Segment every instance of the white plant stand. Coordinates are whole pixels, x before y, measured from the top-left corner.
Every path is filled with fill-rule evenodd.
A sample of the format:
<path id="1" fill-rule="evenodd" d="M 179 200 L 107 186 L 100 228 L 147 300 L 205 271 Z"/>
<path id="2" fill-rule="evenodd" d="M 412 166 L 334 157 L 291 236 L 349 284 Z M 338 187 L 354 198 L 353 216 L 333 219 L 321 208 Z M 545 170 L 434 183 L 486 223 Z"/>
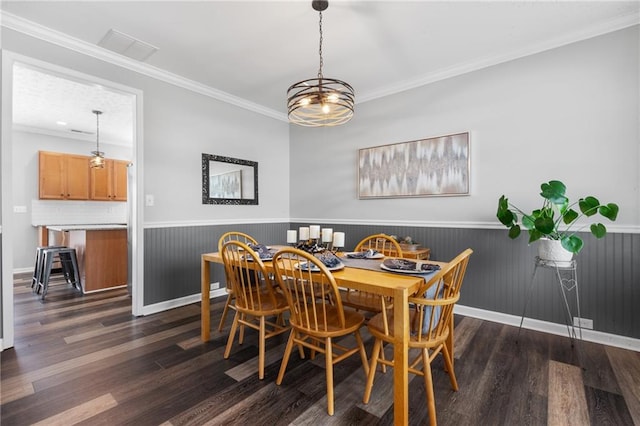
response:
<path id="1" fill-rule="evenodd" d="M 575 341 L 582 340 L 582 332 L 578 281 L 576 268 L 577 264 L 576 260 L 557 262 L 536 257 L 534 270 L 532 274 L 531 281 L 527 294 L 518 332 L 519 335 L 535 283 L 535 277 L 539 268 L 544 268 L 552 270 L 555 272 L 560 291 L 562 296 L 566 311 L 566 316 L 567 330 L 573 347 Z M 575 290 L 575 297 L 578 322 L 577 328 L 574 324 L 572 311 L 569 302 L 568 295 Z"/>

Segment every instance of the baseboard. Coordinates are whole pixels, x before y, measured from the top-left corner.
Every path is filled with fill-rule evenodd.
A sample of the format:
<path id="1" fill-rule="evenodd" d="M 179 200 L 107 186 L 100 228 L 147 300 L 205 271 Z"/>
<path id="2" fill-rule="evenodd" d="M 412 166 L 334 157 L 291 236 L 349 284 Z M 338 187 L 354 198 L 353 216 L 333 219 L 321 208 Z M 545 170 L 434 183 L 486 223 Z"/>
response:
<path id="1" fill-rule="evenodd" d="M 142 315 L 144 316 L 184 306 L 191 304 L 201 302 L 201 293 L 197 294 L 191 295 L 180 298 L 158 303 L 156 304 L 144 306 L 142 310 Z M 210 299 L 227 295 L 226 288 L 222 288 L 211 291 L 210 295 Z"/>
<path id="2" fill-rule="evenodd" d="M 640 352 L 640 339 L 636 339 L 582 328 L 582 340 Z M 501 313 L 460 305 L 455 305 L 454 313 L 466 316 L 499 323 L 510 325 L 518 327 L 522 317 L 513 315 Z M 555 335 L 568 336 L 568 332 L 566 324 L 561 324 L 548 322 L 529 318 L 524 318 L 522 327 L 528 329 L 544 332 Z"/>

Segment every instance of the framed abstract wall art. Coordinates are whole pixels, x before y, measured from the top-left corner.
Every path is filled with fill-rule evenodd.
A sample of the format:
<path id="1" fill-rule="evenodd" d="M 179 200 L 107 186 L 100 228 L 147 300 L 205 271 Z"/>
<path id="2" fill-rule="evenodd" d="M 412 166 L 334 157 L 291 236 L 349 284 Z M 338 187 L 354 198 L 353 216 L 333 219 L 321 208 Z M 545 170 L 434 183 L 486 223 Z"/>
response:
<path id="1" fill-rule="evenodd" d="M 358 199 L 440 196 L 456 196 L 469 195 L 470 157 L 470 148 L 469 133 L 465 132 L 413 141 L 360 149 L 358 159 Z"/>

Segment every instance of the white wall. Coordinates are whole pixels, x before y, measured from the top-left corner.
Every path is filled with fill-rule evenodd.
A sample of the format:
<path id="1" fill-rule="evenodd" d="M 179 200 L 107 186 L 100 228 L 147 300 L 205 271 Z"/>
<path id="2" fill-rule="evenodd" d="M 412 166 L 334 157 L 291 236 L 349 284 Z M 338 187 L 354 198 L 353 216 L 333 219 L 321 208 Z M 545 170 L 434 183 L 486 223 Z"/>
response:
<path id="1" fill-rule="evenodd" d="M 217 100 L 201 94 L 186 90 L 22 34 L 2 27 L 3 49 L 130 87 L 142 90 L 144 94 L 144 114 L 142 118 L 144 135 L 144 193 L 154 195 L 155 203 L 154 207 L 144 207 L 144 226 L 177 226 L 191 224 L 260 220 L 271 218 L 286 220 L 288 216 L 289 200 L 288 190 L 289 182 L 288 124 Z M 216 154 L 259 162 L 259 206 L 237 206 L 203 205 L 201 201 L 201 153 Z M 23 259 L 14 263 L 16 268 L 25 267 Z M 27 201 L 16 199 L 13 204 L 24 205 Z"/>
<path id="2" fill-rule="evenodd" d="M 34 250 L 38 243 L 37 228 L 32 226 L 31 214 L 32 200 L 38 199 L 38 151 L 62 152 L 71 154 L 90 155 L 90 151 L 95 148 L 95 143 L 74 139 L 20 131 L 12 131 L 13 154 L 12 158 L 13 172 L 12 186 L 13 190 L 13 198 L 12 205 L 26 207 L 26 213 L 13 213 L 13 223 L 15 234 L 20 238 L 13 238 L 14 270 L 32 270 L 33 264 Z M 101 148 L 107 158 L 131 160 L 132 156 L 131 148 L 102 143 Z M 96 202 L 85 202 L 89 207 Z"/>
<path id="3" fill-rule="evenodd" d="M 354 118 L 344 126 L 327 129 L 291 128 L 291 215 L 293 219 L 318 218 L 355 221 L 415 221 L 451 223 L 471 222 L 499 225 L 495 217 L 498 197 L 503 193 L 523 208 L 539 206 L 539 184 L 552 179 L 561 179 L 567 184 L 569 197 L 594 195 L 602 201 L 619 203 L 620 213 L 616 225 L 638 227 L 640 222 L 639 62 L 639 32 L 638 26 L 428 85 L 421 88 L 357 105 Z M 471 196 L 407 199 L 357 200 L 357 149 L 466 131 L 471 131 Z"/>

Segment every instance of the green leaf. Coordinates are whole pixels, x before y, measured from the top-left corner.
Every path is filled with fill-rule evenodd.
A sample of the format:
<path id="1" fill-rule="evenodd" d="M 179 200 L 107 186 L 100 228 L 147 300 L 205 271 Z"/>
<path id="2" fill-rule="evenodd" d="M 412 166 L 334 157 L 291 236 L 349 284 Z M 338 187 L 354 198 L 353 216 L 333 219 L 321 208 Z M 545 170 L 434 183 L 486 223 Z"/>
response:
<path id="1" fill-rule="evenodd" d="M 571 209 L 568 210 L 568 211 L 564 213 L 563 217 L 563 221 L 565 224 L 569 224 L 578 218 L 578 214 L 575 210 Z"/>
<path id="2" fill-rule="evenodd" d="M 587 216 L 593 216 L 598 212 L 598 208 L 600 204 L 599 200 L 591 196 L 587 197 L 579 200 L 579 207 L 582 213 Z"/>
<path id="3" fill-rule="evenodd" d="M 578 253 L 582 249 L 584 242 L 578 237 L 574 235 L 562 238 L 561 243 L 564 248 L 569 251 L 573 253 Z"/>
<path id="4" fill-rule="evenodd" d="M 505 210 L 507 211 L 498 211 L 497 216 L 500 222 L 504 225 L 508 227 L 512 225 L 513 223 L 517 221 L 517 217 L 509 210 Z"/>
<path id="5" fill-rule="evenodd" d="M 615 221 L 616 220 L 619 209 L 618 205 L 613 203 L 609 203 L 609 204 L 601 206 L 600 205 L 599 212 L 600 214 L 605 217 L 611 220 L 611 221 Z"/>
<path id="6" fill-rule="evenodd" d="M 498 207 L 496 215 L 500 222 L 505 226 L 509 227 L 517 221 L 517 217 L 508 207 L 508 199 L 503 195 L 499 200 Z"/>
<path id="7" fill-rule="evenodd" d="M 556 180 L 552 180 L 547 183 L 543 183 L 541 186 L 542 191 L 540 195 L 554 204 L 559 205 L 563 205 L 568 203 L 568 199 L 565 195 L 566 190 L 566 186 L 561 182 Z"/>
<path id="8" fill-rule="evenodd" d="M 539 217 L 534 221 L 535 229 L 537 230 L 543 234 L 548 234 L 552 232 L 553 232 L 555 225 L 554 227 L 554 222 L 552 218 L 546 217 Z"/>
<path id="9" fill-rule="evenodd" d="M 529 230 L 529 244 L 530 244 L 540 239 L 540 238 L 544 235 L 534 228 Z"/>
<path id="10" fill-rule="evenodd" d="M 509 231 L 509 237 L 512 239 L 514 239 L 518 237 L 521 233 L 521 229 L 519 225 L 515 225 L 511 227 Z"/>
<path id="11" fill-rule="evenodd" d="M 533 220 L 531 216 L 523 216 L 522 221 L 522 223 L 525 228 L 526 229 L 530 230 L 535 228 L 534 220 Z"/>
<path id="12" fill-rule="evenodd" d="M 592 224 L 590 227 L 591 233 L 597 238 L 601 238 L 605 236 L 607 231 L 605 226 L 604 225 L 600 223 L 595 223 L 597 224 Z"/>

